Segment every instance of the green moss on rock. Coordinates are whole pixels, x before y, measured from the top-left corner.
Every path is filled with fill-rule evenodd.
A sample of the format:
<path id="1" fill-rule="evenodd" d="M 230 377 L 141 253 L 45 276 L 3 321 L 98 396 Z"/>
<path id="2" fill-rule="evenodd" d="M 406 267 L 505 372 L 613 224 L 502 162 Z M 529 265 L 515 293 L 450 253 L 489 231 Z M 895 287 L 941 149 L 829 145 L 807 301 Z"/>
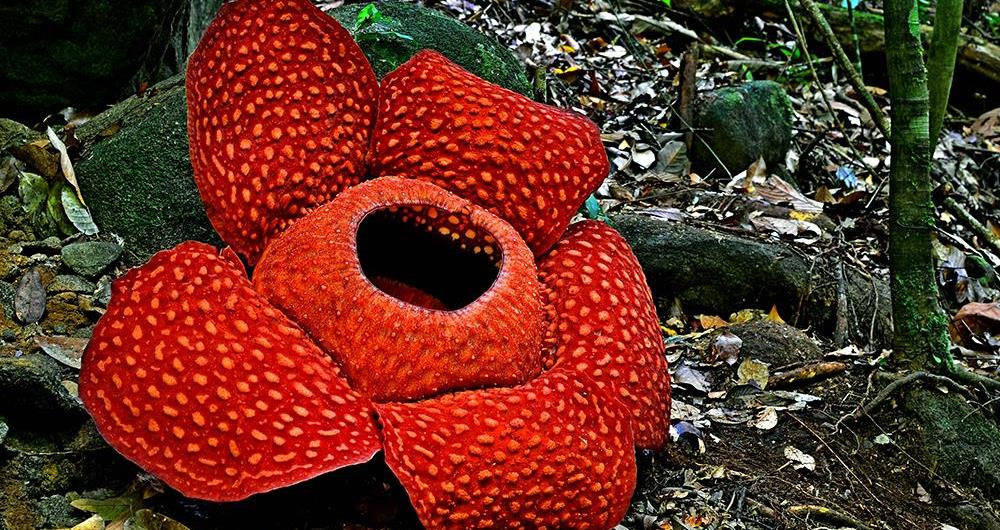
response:
<path id="1" fill-rule="evenodd" d="M 956 393 L 944 394 L 939 391 L 917 387 L 906 392 L 904 396 L 905 407 L 916 419 L 920 429 L 921 445 L 925 452 L 922 456 L 930 468 L 949 480 L 961 484 L 978 488 L 989 498 L 1000 498 L 1000 430 L 997 425 L 985 417 L 980 410 L 969 405 Z"/>
<path id="2" fill-rule="evenodd" d="M 770 170 L 779 170 L 784 167 L 784 158 L 791 141 L 793 111 L 790 101 L 780 85 L 771 81 L 754 81 L 735 88 L 725 88 L 710 92 L 701 98 L 696 105 L 695 126 L 702 141 L 696 140 L 692 147 L 692 160 L 698 170 L 707 171 L 713 169 L 726 173 L 719 165 L 719 161 L 734 175 L 746 169 L 762 155 Z"/>
<path id="3" fill-rule="evenodd" d="M 78 136 L 88 146 L 84 159 L 76 165 L 78 181 L 96 223 L 102 231 L 115 233 L 124 239 L 124 254 L 127 262 L 133 264 L 143 262 L 155 252 L 187 240 L 197 240 L 219 245 L 221 241 L 210 224 L 194 182 L 188 151 L 185 101 L 183 77 L 176 76 L 153 88 L 143 97 L 132 97 L 79 128 Z"/>
<path id="4" fill-rule="evenodd" d="M 523 66 L 510 50 L 491 37 L 485 35 L 441 12 L 408 2 L 398 1 L 384 1 L 373 3 L 384 18 L 359 30 L 355 27 L 359 13 L 368 4 L 351 4 L 333 9 L 329 13 L 351 32 L 370 61 L 379 79 L 394 70 L 422 49 L 435 49 L 467 70 L 486 80 L 512 90 L 531 96 L 531 87 Z"/>

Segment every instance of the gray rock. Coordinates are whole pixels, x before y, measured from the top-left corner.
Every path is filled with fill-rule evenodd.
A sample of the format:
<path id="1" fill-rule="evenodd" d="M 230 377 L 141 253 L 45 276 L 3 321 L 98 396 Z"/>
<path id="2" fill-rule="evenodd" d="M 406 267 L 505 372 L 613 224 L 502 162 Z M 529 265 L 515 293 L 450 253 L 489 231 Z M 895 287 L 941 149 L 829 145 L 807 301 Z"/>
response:
<path id="1" fill-rule="evenodd" d="M 692 146 L 692 161 L 696 169 L 706 173 L 714 169 L 726 176 L 726 171 L 719 166 L 720 161 L 733 176 L 745 170 L 760 157 L 764 158 L 770 170 L 780 172 L 791 141 L 793 113 L 790 101 L 780 85 L 771 81 L 753 81 L 738 87 L 715 90 L 701 97 L 696 104 L 694 125 L 696 129 L 706 131 L 698 133 L 701 140 L 696 139 Z"/>
<path id="2" fill-rule="evenodd" d="M 43 353 L 32 353 L 24 355 L 9 357 L 0 356 L 0 415 L 8 419 L 11 425 L 15 423 L 44 425 L 53 422 L 80 420 L 86 417 L 86 413 L 79 398 L 69 392 L 63 381 L 76 381 L 78 376 L 75 371 L 61 364 Z"/>
<path id="3" fill-rule="evenodd" d="M 34 254 L 38 253 L 49 254 L 54 254 L 59 252 L 62 247 L 61 241 L 57 236 L 52 236 L 40 241 L 25 242 L 20 244 L 21 252 L 25 254 Z"/>
<path id="4" fill-rule="evenodd" d="M 78 274 L 89 277 L 95 277 L 105 270 L 120 257 L 123 248 L 116 243 L 103 241 L 86 241 L 88 242 L 73 243 L 63 247 L 61 254 L 64 264 Z"/>
<path id="5" fill-rule="evenodd" d="M 92 293 L 96 290 L 96 285 L 92 282 L 80 276 L 74 275 L 57 275 L 47 287 L 47 291 L 51 293 L 63 292 Z"/>

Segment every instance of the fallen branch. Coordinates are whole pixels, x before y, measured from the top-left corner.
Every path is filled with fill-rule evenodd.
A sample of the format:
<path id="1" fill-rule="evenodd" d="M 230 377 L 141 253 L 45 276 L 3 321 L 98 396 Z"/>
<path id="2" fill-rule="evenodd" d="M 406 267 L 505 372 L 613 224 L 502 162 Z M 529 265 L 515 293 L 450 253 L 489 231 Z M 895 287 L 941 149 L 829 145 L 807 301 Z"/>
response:
<path id="1" fill-rule="evenodd" d="M 844 363 L 835 361 L 821 361 L 802 366 L 770 377 L 767 383 L 767 388 L 785 388 L 795 386 L 801 386 L 847 371 L 848 365 Z"/>
<path id="2" fill-rule="evenodd" d="M 851 515 L 829 508 L 817 505 L 799 505 L 788 508 L 789 513 L 799 516 L 810 517 L 821 519 L 840 525 L 846 525 L 861 530 L 871 530 L 871 527 Z"/>
<path id="3" fill-rule="evenodd" d="M 862 104 L 866 107 L 872 119 L 885 138 L 889 138 L 890 130 L 888 122 L 884 114 L 866 87 L 860 74 L 844 51 L 836 35 L 818 6 L 813 0 L 799 0 L 815 26 L 818 27 L 827 45 L 833 53 L 835 58 L 840 66 L 846 73 L 849 81 L 857 92 Z"/>
<path id="4" fill-rule="evenodd" d="M 751 14 L 770 20 L 786 18 L 784 0 L 672 0 L 674 8 L 701 18 L 713 20 L 732 18 L 742 21 L 746 14 Z M 978 36 L 963 33 L 959 35 L 957 69 L 993 84 L 1000 84 L 1000 47 Z M 882 15 L 854 10 L 855 33 L 860 36 L 860 49 L 862 53 L 884 55 L 885 47 L 884 21 Z M 841 43 L 851 42 L 853 38 L 850 12 L 833 5 L 820 3 L 818 7 Z M 927 26 L 921 26 L 922 37 L 925 44 L 929 42 L 934 28 Z M 803 6 L 798 0 L 792 0 L 792 8 Z"/>
<path id="5" fill-rule="evenodd" d="M 968 228 L 981 238 L 991 247 L 1000 254 L 1000 238 L 994 235 L 990 229 L 981 223 L 973 216 L 952 197 L 948 197 L 943 200 L 943 205 L 964 224 Z"/>

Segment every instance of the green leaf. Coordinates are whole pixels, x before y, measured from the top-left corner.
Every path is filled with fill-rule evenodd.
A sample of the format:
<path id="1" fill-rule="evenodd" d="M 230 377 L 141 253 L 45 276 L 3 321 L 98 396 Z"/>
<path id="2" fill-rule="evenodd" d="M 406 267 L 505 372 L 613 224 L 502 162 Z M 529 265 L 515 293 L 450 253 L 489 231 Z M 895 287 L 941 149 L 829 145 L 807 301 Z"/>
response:
<path id="1" fill-rule="evenodd" d="M 672 6 L 672 0 L 660 0 L 667 6 L 665 7 L 671 8 Z"/>
<path id="2" fill-rule="evenodd" d="M 126 521 L 123 526 L 124 530 L 190 530 L 188 527 L 170 518 L 147 509 L 141 509 Z"/>
<path id="3" fill-rule="evenodd" d="M 64 191 L 69 190 L 72 195 L 71 189 L 60 180 L 50 185 L 49 192 L 46 203 L 46 210 L 48 215 L 54 222 L 60 232 L 66 236 L 74 234 L 78 231 L 71 222 L 64 211 L 61 198 Z"/>
<path id="4" fill-rule="evenodd" d="M 377 7 L 372 3 L 370 3 L 361 9 L 357 16 L 355 23 L 355 32 L 360 31 L 377 22 L 381 21 L 384 17 Z"/>
<path id="5" fill-rule="evenodd" d="M 134 490 L 121 496 L 104 499 L 90 499 L 82 498 L 71 501 L 71 506 L 84 511 L 97 514 L 107 521 L 114 521 L 122 519 L 132 513 L 140 506 L 142 501 L 141 497 Z"/>
<path id="6" fill-rule="evenodd" d="M 740 44 L 747 42 L 767 42 L 763 39 L 754 37 L 742 37 L 736 41 L 733 45 L 735 47 L 739 47 Z"/>
<path id="7" fill-rule="evenodd" d="M 586 199 L 581 212 L 586 218 L 606 222 L 610 220 L 603 208 L 594 196 L 595 195 L 591 195 Z"/>
<path id="8" fill-rule="evenodd" d="M 94 222 L 88 209 L 79 199 L 72 189 L 64 186 L 61 191 L 61 200 L 62 208 L 66 216 L 73 226 L 82 233 L 88 235 L 93 235 L 98 233 L 98 228 Z"/>
<path id="9" fill-rule="evenodd" d="M 27 212 L 34 213 L 42 209 L 48 195 L 49 190 L 49 186 L 46 180 L 41 176 L 34 173 L 25 172 L 21 174 L 18 187 L 18 192 L 21 199 L 23 209 Z"/>

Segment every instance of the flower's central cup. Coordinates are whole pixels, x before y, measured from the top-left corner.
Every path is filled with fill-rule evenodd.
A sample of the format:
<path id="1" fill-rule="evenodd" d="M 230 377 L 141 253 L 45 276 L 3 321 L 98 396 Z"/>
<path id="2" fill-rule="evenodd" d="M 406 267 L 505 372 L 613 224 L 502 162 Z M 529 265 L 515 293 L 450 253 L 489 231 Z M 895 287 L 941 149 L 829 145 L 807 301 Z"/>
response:
<path id="1" fill-rule="evenodd" d="M 253 276 L 257 289 L 303 328 L 340 363 L 355 388 L 377 401 L 410 401 L 450 391 L 521 384 L 541 371 L 542 312 L 538 281 L 532 252 L 510 225 L 485 210 L 430 183 L 386 177 L 358 185 L 295 224 L 268 247 Z"/>

